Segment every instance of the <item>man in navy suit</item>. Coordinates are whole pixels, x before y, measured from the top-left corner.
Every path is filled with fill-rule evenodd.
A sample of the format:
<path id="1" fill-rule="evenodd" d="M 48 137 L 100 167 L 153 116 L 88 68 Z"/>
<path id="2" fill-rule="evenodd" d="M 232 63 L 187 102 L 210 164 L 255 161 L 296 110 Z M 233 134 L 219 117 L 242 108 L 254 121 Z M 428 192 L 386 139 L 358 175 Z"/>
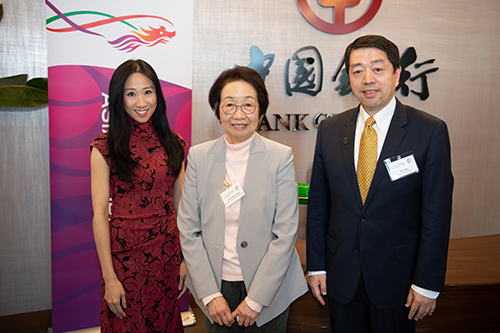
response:
<path id="1" fill-rule="evenodd" d="M 451 170 L 449 134 L 445 122 L 427 113 L 402 104 L 394 96 L 401 72 L 399 52 L 396 45 L 382 36 L 369 35 L 358 38 L 346 48 L 345 62 L 352 90 L 360 105 L 321 122 L 318 131 L 313 165 L 307 217 L 307 268 L 309 272 L 309 282 L 314 296 L 323 306 L 327 295 L 333 332 L 356 332 L 387 333 L 415 332 L 415 322 L 433 313 L 436 307 L 436 298 L 443 289 L 445 277 L 452 205 L 453 178 Z M 375 120 L 369 127 L 376 132 L 372 179 L 363 195 L 360 186 L 360 164 L 365 155 L 363 140 L 366 120 Z"/>

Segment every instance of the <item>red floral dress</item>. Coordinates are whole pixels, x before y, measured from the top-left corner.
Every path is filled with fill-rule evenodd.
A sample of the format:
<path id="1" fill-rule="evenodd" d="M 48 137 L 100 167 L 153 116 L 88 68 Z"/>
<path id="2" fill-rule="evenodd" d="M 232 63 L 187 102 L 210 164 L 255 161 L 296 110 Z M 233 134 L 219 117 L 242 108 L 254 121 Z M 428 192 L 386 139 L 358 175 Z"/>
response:
<path id="1" fill-rule="evenodd" d="M 173 188 L 175 179 L 171 174 L 166 162 L 166 155 L 162 146 L 155 134 L 151 122 L 142 124 L 133 121 L 130 142 L 131 155 L 140 165 L 134 169 L 136 175 L 132 183 L 121 181 L 114 172 L 109 156 L 107 133 L 98 136 L 90 146 L 97 148 L 104 157 L 111 170 L 110 185 L 110 197 L 112 201 L 110 220 L 111 250 L 114 269 L 125 290 L 127 303 L 126 319 L 119 319 L 109 308 L 104 298 L 104 280 L 103 283 L 101 301 L 101 332 L 184 332 L 177 299 L 179 267 L 181 260 L 179 234 L 173 207 Z M 185 142 L 179 137 L 184 147 Z"/>

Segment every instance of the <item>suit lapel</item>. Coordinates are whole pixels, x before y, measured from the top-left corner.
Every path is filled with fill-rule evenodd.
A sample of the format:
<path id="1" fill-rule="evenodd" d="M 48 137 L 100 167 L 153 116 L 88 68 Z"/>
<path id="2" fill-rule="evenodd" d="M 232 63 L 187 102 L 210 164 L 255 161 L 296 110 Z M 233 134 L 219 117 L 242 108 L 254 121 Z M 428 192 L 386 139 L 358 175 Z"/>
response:
<path id="1" fill-rule="evenodd" d="M 213 152 L 216 155 L 225 157 L 224 158 L 224 162 L 225 160 L 226 150 L 225 139 L 225 135 L 227 134 L 224 134 L 216 140 L 214 145 Z"/>
<path id="2" fill-rule="evenodd" d="M 357 183 L 356 171 L 354 165 L 354 150 L 355 132 L 356 122 L 359 111 L 359 105 L 356 111 L 355 109 L 351 117 L 345 121 L 343 129 L 340 134 L 341 146 L 341 151 L 345 169 L 352 189 L 360 207 L 362 206 L 361 195 L 360 197 L 358 182 Z"/>
<path id="3" fill-rule="evenodd" d="M 376 190 L 387 171 L 383 161 L 388 158 L 396 155 L 397 150 L 407 131 L 404 127 L 407 123 L 407 116 L 405 107 L 396 98 L 396 108 L 388 130 L 380 156 L 378 160 L 375 172 L 365 203 L 364 208 L 368 206 Z"/>
<path id="4" fill-rule="evenodd" d="M 256 208 L 249 201 L 251 195 L 254 195 L 260 193 L 259 188 L 262 184 L 263 174 L 266 170 L 267 160 L 264 159 L 265 156 L 264 143 L 262 138 L 259 134 L 255 133 L 255 137 L 251 145 L 249 155 L 245 177 L 245 182 L 243 187 L 246 194 L 242 199 L 240 210 L 240 223 L 243 224 L 247 216 L 251 216 L 251 210 Z"/>
<path id="5" fill-rule="evenodd" d="M 223 183 L 225 179 L 225 171 L 226 153 L 225 134 L 216 141 L 213 148 L 212 153 L 218 157 L 208 160 L 213 164 L 209 166 L 209 170 L 213 170 L 213 179 L 215 179 L 217 183 L 217 188 L 221 188 L 224 186 Z"/>
<path id="6" fill-rule="evenodd" d="M 215 141 L 213 148 L 211 152 L 216 158 L 210 158 L 206 161 L 207 165 L 206 164 L 207 169 L 211 174 L 211 182 L 213 189 L 208 189 L 218 197 L 219 197 L 220 193 L 224 188 L 226 155 L 225 133 L 220 138 Z M 217 221 L 225 221 L 225 210 L 224 206 L 221 201 L 218 199 L 214 201 L 217 203 L 213 208 L 217 217 Z M 218 232 L 223 235 L 225 226 L 223 222 L 219 224 L 217 224 Z"/>

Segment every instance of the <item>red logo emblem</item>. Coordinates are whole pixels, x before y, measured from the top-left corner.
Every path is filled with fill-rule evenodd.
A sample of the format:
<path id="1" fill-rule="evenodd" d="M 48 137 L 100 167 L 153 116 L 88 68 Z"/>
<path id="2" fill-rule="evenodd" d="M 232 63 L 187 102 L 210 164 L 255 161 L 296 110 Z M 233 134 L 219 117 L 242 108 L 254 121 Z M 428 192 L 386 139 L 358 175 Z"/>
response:
<path id="1" fill-rule="evenodd" d="M 308 22 L 318 29 L 331 34 L 344 34 L 353 32 L 365 26 L 369 22 L 371 21 L 378 11 L 383 0 L 373 0 L 369 8 L 360 18 L 353 22 L 345 24 L 345 8 L 358 6 L 361 0 L 318 0 L 320 4 L 325 7 L 334 7 L 334 23 L 327 22 L 320 18 L 314 13 L 306 0 L 296 0 L 299 8 L 302 14 Z"/>

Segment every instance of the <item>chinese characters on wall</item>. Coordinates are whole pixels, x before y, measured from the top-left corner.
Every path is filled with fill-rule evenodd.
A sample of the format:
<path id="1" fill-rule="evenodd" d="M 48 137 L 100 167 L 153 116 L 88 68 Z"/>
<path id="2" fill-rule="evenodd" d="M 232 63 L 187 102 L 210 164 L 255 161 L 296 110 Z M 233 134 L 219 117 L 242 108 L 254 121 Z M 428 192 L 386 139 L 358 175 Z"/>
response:
<path id="1" fill-rule="evenodd" d="M 305 46 L 296 51 L 291 58 L 287 60 L 285 72 L 285 90 L 288 96 L 293 96 L 294 93 L 303 93 L 314 97 L 322 91 L 324 72 L 322 55 L 315 46 Z M 414 47 L 408 47 L 401 57 L 401 72 L 399 86 L 395 89 L 407 98 L 412 93 L 416 95 L 422 100 L 426 100 L 430 95 L 428 80 L 428 75 L 438 71 L 439 67 L 433 67 L 435 59 L 431 59 L 417 62 L 417 53 Z M 302 120 L 309 114 L 286 114 L 287 121 L 280 114 L 275 114 L 275 128 L 273 129 L 267 117 L 263 118 L 257 130 L 279 130 L 278 124 L 282 124 L 286 129 L 295 131 L 304 130 L 309 130 Z M 256 46 L 251 46 L 251 62 L 248 66 L 258 72 L 264 80 L 269 73 L 274 60 L 275 54 L 265 54 Z M 339 64 L 331 80 L 337 83 L 335 89 L 341 97 L 351 93 L 350 82 L 346 71 L 344 58 Z M 317 127 L 322 116 L 330 117 L 326 114 L 319 114 L 314 117 L 313 124 Z M 413 81 L 417 87 L 420 82 L 418 90 L 409 88 Z M 295 120 L 295 126 L 290 125 L 291 118 Z"/>

